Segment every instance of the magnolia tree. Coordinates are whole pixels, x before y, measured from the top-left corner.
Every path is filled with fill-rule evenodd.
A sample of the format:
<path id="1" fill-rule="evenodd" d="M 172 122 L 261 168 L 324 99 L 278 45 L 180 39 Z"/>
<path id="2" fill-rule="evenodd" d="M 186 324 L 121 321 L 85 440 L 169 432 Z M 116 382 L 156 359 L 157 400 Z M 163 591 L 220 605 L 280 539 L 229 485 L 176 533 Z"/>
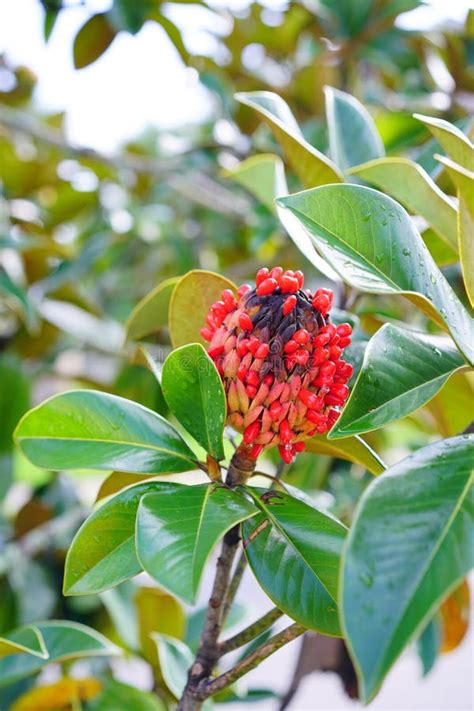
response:
<path id="1" fill-rule="evenodd" d="M 188 711 L 231 698 L 235 683 L 281 647 L 309 630 L 344 640 L 357 673 L 360 697 L 369 703 L 406 646 L 428 630 L 441 605 L 459 587 L 472 566 L 472 430 L 432 442 L 388 468 L 360 435 L 385 426 L 425 406 L 456 371 L 466 372 L 474 363 L 472 322 L 465 304 L 474 297 L 469 261 L 472 256 L 474 151 L 463 131 L 445 121 L 419 116 L 435 135 L 430 149 L 457 199 L 444 193 L 422 167 L 411 159 L 386 158 L 376 129 L 365 109 L 349 95 L 327 89 L 331 159 L 307 144 L 288 106 L 273 93 L 257 93 L 238 96 L 271 128 L 286 160 L 307 190 L 288 195 L 283 161 L 277 155 L 261 155 L 242 162 L 231 176 L 278 214 L 287 233 L 311 264 L 305 276 L 316 288 L 306 288 L 302 271 L 274 267 L 260 269 L 253 284 L 237 286 L 221 275 L 199 270 L 163 282 L 137 306 L 128 322 L 127 341 L 141 341 L 168 325 L 172 347 L 161 368 L 144 345 L 138 346 L 133 359 L 157 375 L 172 421 L 134 402 L 101 391 L 79 390 L 56 395 L 26 414 L 16 429 L 16 440 L 23 453 L 37 466 L 60 470 L 81 468 L 109 471 L 105 500 L 81 526 L 68 551 L 64 577 L 64 595 L 100 594 L 145 571 L 171 599 L 194 605 L 206 566 L 213 567 L 212 589 L 197 643 L 188 647 L 170 625 L 152 627 L 149 640 L 160 663 L 157 689 L 167 704 Z M 49 662 L 73 657 L 116 654 L 118 649 L 92 629 L 54 620 L 15 630 L 1 640 L 0 677 L 8 683 L 35 673 Z M 305 449 L 310 456 L 332 455 L 360 465 L 376 476 L 360 499 L 349 528 L 299 489 L 285 482 L 285 467 Z M 359 295 L 369 293 L 409 299 L 413 324 L 386 323 L 368 339 L 358 322 Z M 224 632 L 247 564 L 274 607 L 232 637 Z M 459 297 L 438 267 L 460 260 L 464 282 Z M 424 220 L 423 238 L 404 207 Z M 280 465 L 270 468 L 272 450 L 279 451 Z M 270 632 L 283 615 L 292 623 Z M 313 267 L 325 278 L 319 285 Z M 226 656 L 243 647 L 241 656 Z"/>

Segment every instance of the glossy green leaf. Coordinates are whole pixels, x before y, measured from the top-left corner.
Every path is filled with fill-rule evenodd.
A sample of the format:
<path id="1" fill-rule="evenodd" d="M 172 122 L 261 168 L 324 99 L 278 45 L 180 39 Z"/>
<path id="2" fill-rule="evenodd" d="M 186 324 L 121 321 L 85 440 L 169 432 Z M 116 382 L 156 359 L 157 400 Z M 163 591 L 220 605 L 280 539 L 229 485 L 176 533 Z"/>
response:
<path id="1" fill-rule="evenodd" d="M 195 468 L 194 455 L 176 430 L 159 415 L 140 405 L 116 396 L 95 391 L 76 390 L 54 396 L 28 412 L 21 420 L 15 432 L 15 438 L 24 454 L 37 466 L 56 470 L 84 468 L 143 473 L 165 473 L 186 471 Z"/>
<path id="2" fill-rule="evenodd" d="M 194 603 L 206 562 L 216 543 L 231 527 L 257 513 L 257 509 L 242 496 L 220 485 L 204 484 L 189 487 L 177 485 L 174 490 L 152 493 L 143 497 L 138 510 L 136 534 L 137 555 L 144 569 L 164 588 L 190 604 Z"/>
<path id="3" fill-rule="evenodd" d="M 311 240 L 291 213 L 281 209 L 275 202 L 275 198 L 288 193 L 284 165 L 279 156 L 271 154 L 263 154 L 249 158 L 241 162 L 226 174 L 247 189 L 258 199 L 270 209 L 278 215 L 281 223 L 296 246 L 316 269 L 333 281 L 340 281 L 339 275 L 319 255 L 311 246 Z"/>
<path id="4" fill-rule="evenodd" d="M 426 125 L 446 153 L 451 159 L 470 171 L 474 171 L 474 146 L 467 136 L 456 126 L 443 119 L 421 115 L 422 114 L 414 114 L 414 117 L 418 119 Z"/>
<path id="5" fill-rule="evenodd" d="M 464 435 L 429 445 L 398 463 L 371 484 L 362 497 L 345 547 L 340 594 L 341 621 L 359 677 L 361 697 L 366 703 L 374 696 L 386 675 L 407 644 L 419 634 L 439 604 L 462 579 L 473 565 L 472 528 L 474 521 L 474 502 L 472 498 L 472 460 L 474 436 Z"/>
<path id="6" fill-rule="evenodd" d="M 48 659 L 42 659 L 27 653 L 19 653 L 0 659 L 0 687 L 4 687 L 22 679 L 37 673 L 47 664 L 70 660 L 76 658 L 116 655 L 120 652 L 117 647 L 95 630 L 78 623 L 67 621 L 54 621 L 40 622 L 35 625 L 44 640 L 48 655 Z"/>
<path id="7" fill-rule="evenodd" d="M 232 282 L 218 274 L 203 270 L 193 270 L 184 275 L 179 281 L 172 294 L 169 307 L 169 326 L 172 344 L 175 348 L 186 344 L 199 342 L 203 345 L 208 345 L 200 335 L 200 330 L 205 324 L 205 319 L 212 304 L 221 298 L 221 292 L 225 289 L 230 289 L 236 293 L 237 288 Z"/>
<path id="8" fill-rule="evenodd" d="M 331 636 L 340 636 L 337 608 L 337 597 L 339 562 L 346 531 L 345 527 L 335 519 L 297 499 L 282 493 L 248 487 L 247 491 L 261 510 L 261 514 L 243 524 L 244 547 L 248 561 L 260 585 L 276 605 L 293 619 L 309 628 Z"/>
<path id="9" fill-rule="evenodd" d="M 451 199 L 447 197 L 425 171 L 413 161 L 405 158 L 390 157 L 369 162 L 353 168 L 349 172 L 360 177 L 391 195 L 413 213 L 422 216 L 436 233 L 450 245 L 452 249 L 457 250 L 456 208 Z"/>
<path id="10" fill-rule="evenodd" d="M 113 679 L 108 679 L 104 688 L 99 695 L 87 703 L 87 711 L 165 711 L 166 708 L 163 702 L 153 693 L 142 691 L 136 688 L 117 681 Z"/>
<path id="11" fill-rule="evenodd" d="M 217 460 L 222 460 L 224 456 L 223 435 L 227 409 L 226 398 L 221 379 L 214 364 L 201 344 L 188 344 L 172 352 L 165 361 L 162 373 L 162 385 L 163 393 L 169 408 L 183 426 L 209 454 Z"/>
<path id="12" fill-rule="evenodd" d="M 314 186 L 343 181 L 343 177 L 336 165 L 323 154 L 308 143 L 305 139 L 289 107 L 281 97 L 271 92 L 263 91 L 259 92 L 237 93 L 234 97 L 243 104 L 258 112 L 259 116 L 272 130 L 288 161 L 297 175 L 305 186 Z"/>
<path id="13" fill-rule="evenodd" d="M 0 636 L 0 659 L 15 654 L 22 653 L 26 653 L 43 659 L 47 659 L 48 653 L 42 636 L 38 628 L 31 626 L 24 626 L 24 627 L 11 631 Z"/>
<path id="14" fill-rule="evenodd" d="M 186 644 L 181 641 L 167 635 L 152 633 L 152 639 L 156 642 L 161 671 L 164 680 L 168 688 L 177 700 L 181 697 L 187 681 L 187 673 L 194 660 L 194 655 Z"/>
<path id="15" fill-rule="evenodd" d="M 430 621 L 421 634 L 417 641 L 417 650 L 422 664 L 423 676 L 425 676 L 430 672 L 434 665 L 438 656 L 440 645 L 440 636 L 441 631 L 439 621 L 436 614 L 435 617 Z"/>
<path id="16" fill-rule="evenodd" d="M 140 499 L 146 493 L 163 490 L 172 490 L 180 485 L 158 482 L 148 482 L 126 489 L 107 501 L 89 516 L 77 533 L 69 549 L 65 564 L 64 595 L 81 595 L 101 592 L 122 582 L 141 572 L 141 566 L 135 554 L 135 527 L 137 511 Z"/>
<path id="17" fill-rule="evenodd" d="M 392 199 L 373 189 L 355 185 L 331 185 L 299 193 L 279 199 L 279 203 L 293 212 L 308 231 L 317 250 L 350 285 L 366 292 L 404 295 L 432 317 L 446 325 L 457 345 L 470 363 L 474 363 L 474 351 L 472 333 L 473 321 L 434 262 L 405 210 Z"/>
<path id="18" fill-rule="evenodd" d="M 321 454 L 352 462 L 362 466 L 375 475 L 380 475 L 386 467 L 380 458 L 363 439 L 357 436 L 345 438 L 337 441 L 329 440 L 326 435 L 317 435 L 305 441 L 307 451 L 311 453 L 319 455 Z"/>
<path id="19" fill-rule="evenodd" d="M 474 233 L 474 173 L 449 159 L 441 156 L 435 156 L 445 167 L 453 183 L 457 187 L 458 205 L 458 248 L 465 287 L 471 306 L 474 306 Z"/>
<path id="20" fill-rule="evenodd" d="M 385 152 L 383 144 L 374 122 L 366 108 L 355 98 L 349 94 L 332 87 L 326 86 L 324 90 L 325 96 L 326 115 L 329 135 L 330 155 L 335 164 L 343 171 L 352 167 L 384 156 Z"/>
<path id="21" fill-rule="evenodd" d="M 172 293 L 176 285 L 180 281 L 178 277 L 165 280 L 143 298 L 133 310 L 126 323 L 126 337 L 127 341 L 138 340 L 151 336 L 155 334 L 162 329 L 168 326 L 168 313 L 169 305 Z"/>
<path id="22" fill-rule="evenodd" d="M 465 362 L 449 338 L 440 336 L 433 336 L 387 324 L 372 337 L 366 350 L 361 371 L 340 417 L 329 434 L 331 440 L 376 429 L 405 416 L 416 410 L 430 400 L 441 388 L 452 373 L 464 366 Z"/>
<path id="23" fill-rule="evenodd" d="M 73 49 L 73 54 L 74 66 L 77 70 L 83 68 L 96 61 L 108 48 L 116 36 L 116 30 L 111 26 L 107 14 L 103 13 L 99 13 L 90 17 L 78 32 L 74 40 Z"/>

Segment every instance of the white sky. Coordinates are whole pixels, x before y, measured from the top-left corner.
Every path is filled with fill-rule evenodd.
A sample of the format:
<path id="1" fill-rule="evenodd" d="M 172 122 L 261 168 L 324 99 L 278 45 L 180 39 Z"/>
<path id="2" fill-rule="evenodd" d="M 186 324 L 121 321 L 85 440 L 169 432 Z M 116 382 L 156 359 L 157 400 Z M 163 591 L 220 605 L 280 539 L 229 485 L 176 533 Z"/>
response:
<path id="1" fill-rule="evenodd" d="M 209 110 L 209 95 L 199 84 L 195 71 L 184 67 L 176 51 L 161 27 L 148 22 L 136 36 L 121 33 L 102 57 L 89 67 L 78 71 L 73 69 L 71 49 L 76 32 L 93 10 L 108 9 L 108 0 L 88 0 L 87 7 L 70 8 L 61 13 L 47 46 L 43 40 L 43 12 L 38 0 L 9 0 L 0 4 L 0 52 L 4 51 L 13 62 L 26 64 L 39 76 L 36 97 L 42 108 L 67 111 L 67 134 L 72 141 L 106 151 L 112 150 L 122 141 L 134 136 L 148 124 L 171 127 L 204 118 Z M 206 30 L 226 28 L 226 20 L 197 7 L 183 5 L 172 17 L 183 31 L 187 47 L 196 51 L 212 48 L 213 40 Z M 443 18 L 459 21 L 464 19 L 467 9 L 474 6 L 472 0 L 430 0 L 430 4 L 407 15 L 404 25 L 430 27 Z M 240 9 L 246 6 L 246 0 L 215 0 L 215 6 L 224 4 Z M 267 0 L 266 5 L 274 10 L 282 7 L 280 0 Z"/>

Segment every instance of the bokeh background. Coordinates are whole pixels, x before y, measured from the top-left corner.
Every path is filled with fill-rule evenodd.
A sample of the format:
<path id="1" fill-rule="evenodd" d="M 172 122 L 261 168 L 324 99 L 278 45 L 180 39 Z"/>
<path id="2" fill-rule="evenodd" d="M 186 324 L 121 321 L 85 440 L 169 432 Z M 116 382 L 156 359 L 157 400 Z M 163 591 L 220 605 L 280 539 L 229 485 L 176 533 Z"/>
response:
<path id="1" fill-rule="evenodd" d="M 0 552 L 0 631 L 33 619 L 62 616 L 89 622 L 110 633 L 114 615 L 99 597 L 64 601 L 59 594 L 66 545 L 96 496 L 103 475 L 82 472 L 66 476 L 33 469 L 12 448 L 11 434 L 20 415 L 31 405 L 60 390 L 85 385 L 124 395 L 160 410 L 163 405 L 147 371 L 131 362 L 132 350 L 123 344 L 125 321 L 139 299 L 162 280 L 196 267 L 218 271 L 240 283 L 250 278 L 261 265 L 280 263 L 289 268 L 304 268 L 311 285 L 324 281 L 287 240 L 271 211 L 236 184 L 228 175 L 240 160 L 255 153 L 278 151 L 269 132 L 233 96 L 235 92 L 267 89 L 281 94 L 292 108 L 311 144 L 327 150 L 323 87 L 328 84 L 354 94 L 370 108 L 389 155 L 413 155 L 434 178 L 437 170 L 426 129 L 411 116 L 415 111 L 466 123 L 474 108 L 474 6 L 467 0 L 302 0 L 294 2 L 230 0 L 201 0 L 195 3 L 152 0 L 17 0 L 0 4 L 0 549 L 21 543 L 14 565 Z M 468 634 L 450 655 L 441 655 L 426 679 L 416 647 L 408 651 L 371 707 L 396 711 L 466 709 L 472 707 L 472 641 Z M 461 372 L 421 411 L 367 438 L 390 463 L 431 440 L 437 431 L 451 437 L 469 424 L 472 393 Z M 295 483 L 313 491 L 324 489 L 343 517 L 350 512 L 368 477 L 351 465 L 323 458 L 311 464 L 302 455 L 291 474 Z M 338 674 L 318 672 L 316 662 L 302 683 L 292 705 L 296 710 L 358 708 L 347 696 Z M 288 688 L 298 654 L 298 641 L 278 653 L 251 676 L 255 685 L 283 692 Z M 365 297 L 360 318 L 369 336 L 387 319 L 403 321 L 409 308 L 395 299 Z M 151 677 L 141 660 L 130 658 L 116 669 L 119 677 L 147 688 Z M 248 615 L 267 604 L 248 575 L 240 597 Z M 432 233 L 429 245 L 455 286 L 458 275 L 450 265 L 450 256 Z M 35 537 L 37 530 L 58 519 L 63 522 L 54 535 Z M 167 335 L 158 336 L 155 345 L 166 354 Z M 8 709 L 8 694 L 0 691 L 0 709 Z M 262 700 L 258 708 L 275 709 L 274 700 Z M 298 189 L 297 180 L 290 175 L 290 188 Z M 251 707 L 236 703 L 235 711 Z"/>

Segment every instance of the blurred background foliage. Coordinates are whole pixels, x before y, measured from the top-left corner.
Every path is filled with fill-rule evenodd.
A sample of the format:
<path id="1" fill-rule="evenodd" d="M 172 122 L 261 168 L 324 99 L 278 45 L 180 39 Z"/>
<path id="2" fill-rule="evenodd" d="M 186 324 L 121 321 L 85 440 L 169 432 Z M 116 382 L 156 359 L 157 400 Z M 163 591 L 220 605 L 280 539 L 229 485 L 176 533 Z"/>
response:
<path id="1" fill-rule="evenodd" d="M 173 131 L 151 127 L 111 155 L 69 143 L 63 113 L 46 113 L 36 105 L 34 67 L 17 66 L 4 54 L 0 59 L 0 172 L 0 501 L 0 632 L 39 618 L 64 617 L 93 624 L 154 668 L 155 683 L 165 702 L 172 698 L 154 648 L 150 650 L 146 628 L 164 604 L 174 606 L 172 629 L 157 630 L 195 643 L 200 611 L 186 621 L 177 602 L 151 588 L 128 585 L 95 598 L 63 598 L 60 593 L 65 549 L 95 496 L 102 477 L 81 472 L 69 477 L 33 469 L 12 450 L 11 433 L 25 409 L 59 390 L 85 385 L 126 396 L 163 411 L 159 388 L 130 345 L 124 345 L 124 325 L 135 304 L 160 281 L 195 268 L 212 269 L 240 283 L 252 278 L 258 268 L 271 263 L 305 270 L 310 285 L 326 282 L 286 237 L 273 211 L 234 182 L 229 174 L 239 161 L 257 152 L 280 152 L 271 134 L 252 111 L 233 99 L 235 91 L 272 90 L 287 100 L 310 144 L 328 153 L 323 87 L 328 84 L 353 94 L 369 108 L 389 155 L 413 156 L 449 194 L 455 190 L 432 156 L 440 149 L 413 112 L 442 117 L 466 127 L 474 106 L 474 11 L 467 12 L 464 24 L 450 22 L 426 32 L 403 28 L 398 17 L 420 5 L 419 0 L 342 0 L 298 1 L 279 5 L 252 3 L 237 12 L 204 0 L 195 2 L 226 22 L 212 38 L 213 52 L 198 54 L 189 52 L 179 28 L 169 17 L 169 5 L 158 0 L 114 0 L 106 12 L 92 14 L 76 35 L 71 51 L 77 71 L 100 59 L 121 32 L 137 34 L 146 22 L 160 23 L 185 64 L 195 69 L 209 96 L 210 118 Z M 458 372 L 432 401 L 416 413 L 366 438 L 388 463 L 437 437 L 454 435 L 468 426 L 470 393 L 466 374 Z M 321 498 L 346 522 L 370 476 L 358 465 L 329 457 L 299 456 L 286 479 Z M 359 340 L 363 343 L 386 321 L 415 323 L 408 303 L 395 298 L 358 295 L 355 310 L 360 323 Z M 465 302 L 459 269 L 451 253 L 426 224 L 420 224 L 432 254 Z M 58 16 L 71 8 L 60 0 L 43 0 L 45 42 L 53 32 Z M 6 708 L 32 684 L 29 680 L 0 691 L 0 708 Z M 107 700 L 91 709 L 111 708 L 113 694 L 131 695 L 128 708 L 141 708 L 130 690 L 108 687 L 102 692 Z M 162 361 L 169 345 L 165 330 L 154 337 L 155 355 Z M 105 661 L 88 665 L 90 676 L 104 672 Z M 291 191 L 302 187 L 296 175 L 287 173 Z M 450 609 L 458 627 L 462 616 L 453 602 Z M 346 293 L 340 289 L 340 305 L 350 309 Z M 435 328 L 418 314 L 419 326 Z M 432 648 L 425 640 L 424 652 L 426 661 Z M 82 692 L 74 687 L 69 693 L 78 698 Z"/>

